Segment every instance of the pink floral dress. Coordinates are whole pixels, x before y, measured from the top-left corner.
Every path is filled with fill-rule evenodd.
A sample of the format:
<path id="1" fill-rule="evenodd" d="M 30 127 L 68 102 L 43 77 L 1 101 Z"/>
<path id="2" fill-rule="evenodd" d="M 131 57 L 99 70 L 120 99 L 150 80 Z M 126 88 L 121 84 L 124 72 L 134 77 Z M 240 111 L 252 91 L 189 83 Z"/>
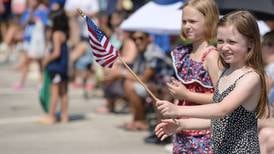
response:
<path id="1" fill-rule="evenodd" d="M 215 48 L 213 46 L 209 46 L 206 50 L 207 50 L 202 57 L 201 61 L 195 61 L 190 58 L 190 55 L 192 48 L 191 46 L 177 46 L 171 53 L 172 58 L 175 71 L 177 79 L 183 83 L 188 90 L 199 93 L 213 93 L 214 90 L 212 81 L 211 80 L 208 71 L 202 66 L 206 56 L 212 51 L 215 51 Z M 210 134 L 210 130 L 185 130 L 181 132 L 174 135 L 173 142 L 173 154 L 205 154 L 212 153 L 211 146 Z M 178 105 L 199 105 L 198 103 L 192 102 L 185 100 L 179 100 Z"/>

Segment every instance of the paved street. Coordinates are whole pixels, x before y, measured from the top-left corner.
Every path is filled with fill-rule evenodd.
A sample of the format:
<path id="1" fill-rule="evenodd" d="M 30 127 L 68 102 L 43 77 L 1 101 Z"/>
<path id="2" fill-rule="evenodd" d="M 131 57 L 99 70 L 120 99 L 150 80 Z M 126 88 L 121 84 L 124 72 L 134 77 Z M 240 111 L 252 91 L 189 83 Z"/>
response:
<path id="1" fill-rule="evenodd" d="M 13 83 L 19 78 L 18 73 L 6 65 L 0 64 L 0 154 L 167 154 L 163 146 L 144 144 L 143 139 L 147 134 L 147 132 L 128 132 L 116 127 L 119 125 L 130 120 L 129 115 L 104 115 L 95 113 L 95 108 L 102 104 L 103 100 L 100 96 L 100 90 L 89 100 L 85 100 L 82 96 L 82 92 L 76 89 L 70 88 L 69 97 L 69 109 L 71 121 L 67 124 L 55 124 L 51 126 L 44 125 L 37 123 L 37 119 L 43 115 L 43 112 L 38 101 L 38 91 L 36 85 L 37 81 L 33 70 L 28 79 L 26 87 L 20 91 L 15 91 L 10 88 Z"/>

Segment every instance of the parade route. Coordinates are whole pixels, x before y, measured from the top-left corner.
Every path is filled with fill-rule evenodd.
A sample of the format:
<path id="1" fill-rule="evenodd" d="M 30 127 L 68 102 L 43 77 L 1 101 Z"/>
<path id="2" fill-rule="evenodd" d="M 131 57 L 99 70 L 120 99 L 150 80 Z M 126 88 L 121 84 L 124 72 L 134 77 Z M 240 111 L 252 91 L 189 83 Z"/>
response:
<path id="1" fill-rule="evenodd" d="M 90 100 L 83 99 L 82 90 L 70 88 L 69 93 L 69 104 L 70 122 L 65 124 L 56 123 L 50 126 L 42 124 L 37 122 L 40 117 L 44 115 L 38 100 L 38 92 L 35 79 L 28 79 L 26 87 L 20 91 L 15 91 L 10 87 L 18 78 L 18 74 L 7 65 L 1 65 L 0 68 L 0 138 L 0 153 L 3 154 L 84 154 L 168 154 L 164 149 L 164 146 L 146 144 L 142 141 L 148 134 L 148 132 L 129 132 L 118 128 L 119 125 L 130 120 L 130 115 L 104 114 L 99 114 L 95 113 L 95 109 L 103 103 L 102 97 L 98 95 L 92 95 Z"/>

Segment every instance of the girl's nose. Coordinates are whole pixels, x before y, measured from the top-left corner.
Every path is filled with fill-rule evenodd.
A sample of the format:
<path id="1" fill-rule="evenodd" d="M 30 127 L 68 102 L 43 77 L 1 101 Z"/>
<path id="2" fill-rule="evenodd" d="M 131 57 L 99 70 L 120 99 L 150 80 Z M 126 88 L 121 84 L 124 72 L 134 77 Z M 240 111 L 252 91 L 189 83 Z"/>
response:
<path id="1" fill-rule="evenodd" d="M 190 29 L 190 27 L 191 27 L 189 22 L 186 22 L 184 25 L 185 29 Z"/>
<path id="2" fill-rule="evenodd" d="M 221 50 L 224 51 L 230 50 L 229 49 L 229 45 L 225 43 L 224 42 L 221 46 Z"/>

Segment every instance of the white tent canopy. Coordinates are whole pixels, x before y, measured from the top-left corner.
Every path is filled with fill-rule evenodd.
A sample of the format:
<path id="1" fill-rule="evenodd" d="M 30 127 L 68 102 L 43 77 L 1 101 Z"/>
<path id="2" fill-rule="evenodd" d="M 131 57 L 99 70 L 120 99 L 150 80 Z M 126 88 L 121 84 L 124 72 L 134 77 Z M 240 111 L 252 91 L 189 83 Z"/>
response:
<path id="1" fill-rule="evenodd" d="M 154 33 L 165 34 L 179 34 L 180 30 L 181 20 L 181 16 L 182 12 L 180 8 L 181 7 L 183 3 L 182 2 L 178 2 L 173 4 L 167 5 L 161 5 L 156 3 L 152 1 L 150 1 L 142 7 L 135 12 L 127 19 L 121 24 L 121 28 L 124 30 L 131 31 L 142 31 Z"/>
<path id="2" fill-rule="evenodd" d="M 182 12 L 181 7 L 184 3 L 180 1 L 172 4 L 167 5 L 163 5 L 150 1 L 142 7 L 136 11 L 127 19 L 121 24 L 121 28 L 124 30 L 129 31 L 142 31 L 151 33 L 164 34 L 173 34 L 177 35 L 180 33 L 181 25 L 181 18 Z M 258 21 L 258 23 L 260 31 L 261 36 L 270 30 L 268 26 L 262 21 Z"/>

